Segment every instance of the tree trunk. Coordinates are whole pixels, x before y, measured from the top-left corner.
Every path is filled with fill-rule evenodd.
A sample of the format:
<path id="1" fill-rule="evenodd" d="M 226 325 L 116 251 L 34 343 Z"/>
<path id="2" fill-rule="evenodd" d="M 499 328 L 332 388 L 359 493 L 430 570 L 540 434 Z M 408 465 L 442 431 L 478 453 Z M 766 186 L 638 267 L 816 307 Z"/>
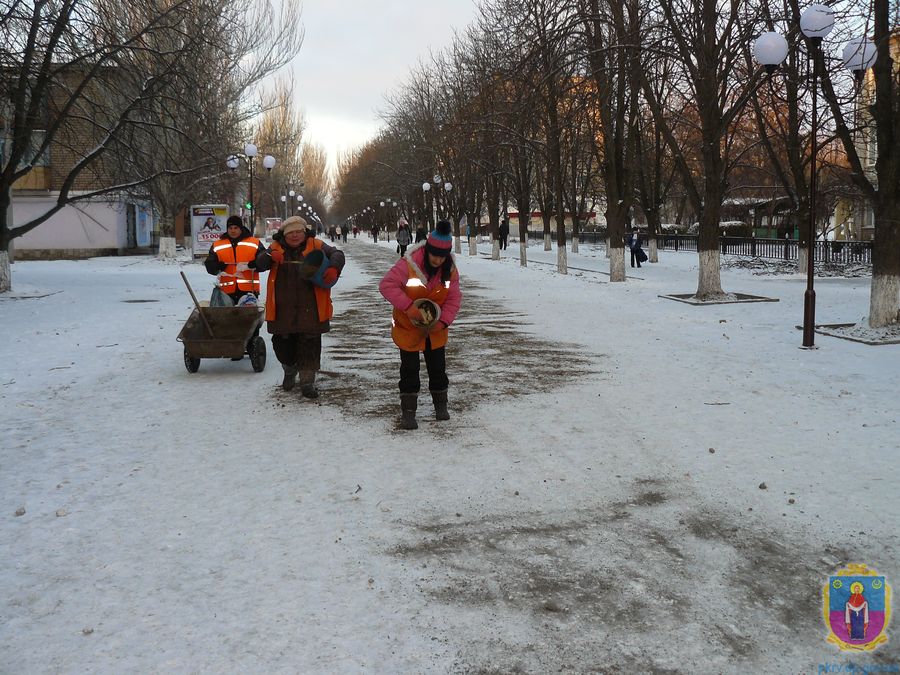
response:
<path id="1" fill-rule="evenodd" d="M 869 326 L 875 328 L 900 323 L 900 221 L 897 214 L 900 213 L 900 201 L 879 199 L 876 203 L 875 224 L 875 240 L 873 244 L 873 274 L 870 291 Z"/>
<path id="2" fill-rule="evenodd" d="M 626 278 L 624 259 L 625 255 L 624 237 L 627 218 L 627 210 L 616 200 L 616 206 L 608 205 L 605 213 L 609 235 L 607 249 L 610 262 L 610 282 L 624 282 Z"/>
<path id="3" fill-rule="evenodd" d="M 809 249 L 805 247 L 798 246 L 797 255 L 797 273 L 805 276 L 807 274 L 808 254 Z"/>
<path id="4" fill-rule="evenodd" d="M 568 274 L 567 259 L 567 250 L 565 245 L 559 246 L 558 244 L 557 249 L 557 258 L 558 272 L 561 274 Z"/>
<path id="5" fill-rule="evenodd" d="M 699 264 L 698 287 L 695 298 L 702 301 L 716 298 L 725 295 L 721 285 L 719 245 L 719 224 L 723 194 L 720 188 L 721 171 L 713 171 L 707 178 L 707 183 L 704 202 L 699 222 L 698 250 Z M 715 167 L 719 164 L 707 161 L 706 165 Z"/>
<path id="6" fill-rule="evenodd" d="M 160 212 L 160 236 L 158 256 L 161 259 L 174 259 L 176 256 L 176 241 L 174 235 L 174 217 L 172 213 Z"/>
<path id="7" fill-rule="evenodd" d="M 0 252 L 0 293 L 10 292 L 12 290 L 11 269 L 9 256 L 7 252 L 4 250 Z"/>

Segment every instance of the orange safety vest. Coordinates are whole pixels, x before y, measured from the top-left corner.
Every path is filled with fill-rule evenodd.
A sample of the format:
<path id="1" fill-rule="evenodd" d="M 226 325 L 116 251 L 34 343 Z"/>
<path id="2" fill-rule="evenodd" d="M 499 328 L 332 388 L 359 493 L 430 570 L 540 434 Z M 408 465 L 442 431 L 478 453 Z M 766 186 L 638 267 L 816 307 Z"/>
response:
<path id="1" fill-rule="evenodd" d="M 230 295 L 239 292 L 252 292 L 258 295 L 260 290 L 259 273 L 254 269 L 237 271 L 236 267 L 238 263 L 248 263 L 254 260 L 259 248 L 260 241 L 253 237 L 247 237 L 233 245 L 230 239 L 224 237 L 213 244 L 213 250 L 220 261 L 227 266 L 219 278 L 219 286 L 223 292 Z"/>
<path id="2" fill-rule="evenodd" d="M 441 324 L 442 328 L 437 328 L 428 333 L 413 325 L 406 313 L 394 307 L 392 314 L 392 339 L 399 348 L 405 351 L 423 351 L 425 347 L 426 336 L 430 339 L 432 349 L 437 349 L 446 345 L 449 332 L 448 327 Z M 407 296 L 414 300 L 421 298 L 428 298 L 439 306 L 443 305 L 449 293 L 450 281 L 444 282 L 430 290 L 412 265 L 408 263 L 408 280 L 404 290 Z M 459 274 L 454 265 L 451 275 Z"/>
<path id="3" fill-rule="evenodd" d="M 266 321 L 274 321 L 276 317 L 275 284 L 279 265 L 274 260 L 269 272 L 267 282 L 266 309 Z M 319 322 L 329 321 L 333 315 L 333 306 L 330 295 L 330 289 L 314 286 L 314 291 L 316 300 Z M 314 250 L 322 249 L 323 242 L 313 237 L 308 236 L 303 251 L 304 257 Z M 274 242 L 269 249 L 274 250 L 285 251 L 284 247 L 278 242 Z"/>

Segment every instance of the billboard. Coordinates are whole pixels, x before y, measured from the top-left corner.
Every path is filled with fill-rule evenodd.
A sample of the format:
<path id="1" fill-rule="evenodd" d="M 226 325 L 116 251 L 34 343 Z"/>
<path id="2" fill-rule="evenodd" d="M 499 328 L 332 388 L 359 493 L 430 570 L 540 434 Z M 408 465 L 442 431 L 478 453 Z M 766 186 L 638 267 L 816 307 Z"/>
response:
<path id="1" fill-rule="evenodd" d="M 226 234 L 226 224 L 229 214 L 229 207 L 224 204 L 215 204 L 213 205 L 196 205 L 190 207 L 191 219 L 190 217 L 192 250 L 194 256 L 206 256 L 211 245 Z"/>

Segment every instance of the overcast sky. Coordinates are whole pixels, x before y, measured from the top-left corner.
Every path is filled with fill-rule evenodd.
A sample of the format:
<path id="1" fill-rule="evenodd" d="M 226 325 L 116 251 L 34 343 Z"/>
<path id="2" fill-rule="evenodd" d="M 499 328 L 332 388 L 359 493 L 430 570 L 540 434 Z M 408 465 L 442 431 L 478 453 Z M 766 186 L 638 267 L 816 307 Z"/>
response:
<path id="1" fill-rule="evenodd" d="M 420 0 L 304 0 L 302 12 L 305 36 L 300 52 L 291 65 L 295 81 L 295 94 L 297 105 L 305 110 L 308 123 L 306 138 L 325 146 L 332 161 L 339 151 L 358 146 L 374 135 L 380 125 L 376 111 L 384 106 L 384 95 L 406 80 L 409 70 L 432 49 L 437 52 L 450 44 L 454 28 L 461 31 L 475 19 L 475 0 L 443 0 L 439 2 L 424 2 Z"/>

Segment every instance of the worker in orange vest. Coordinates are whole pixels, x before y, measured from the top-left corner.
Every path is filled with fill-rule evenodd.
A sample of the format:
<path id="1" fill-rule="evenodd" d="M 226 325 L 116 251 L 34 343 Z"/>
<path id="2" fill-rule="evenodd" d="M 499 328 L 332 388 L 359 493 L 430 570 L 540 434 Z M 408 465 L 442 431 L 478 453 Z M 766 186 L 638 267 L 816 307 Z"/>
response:
<path id="1" fill-rule="evenodd" d="M 259 240 L 252 235 L 239 216 L 233 215 L 227 219 L 225 235 L 213 244 L 205 261 L 205 267 L 209 273 L 218 277 L 218 285 L 222 292 L 229 296 L 235 305 L 238 305 L 242 297 L 249 294 L 258 297 L 260 290 L 259 274 L 256 268 L 256 256 L 266 249 Z"/>

